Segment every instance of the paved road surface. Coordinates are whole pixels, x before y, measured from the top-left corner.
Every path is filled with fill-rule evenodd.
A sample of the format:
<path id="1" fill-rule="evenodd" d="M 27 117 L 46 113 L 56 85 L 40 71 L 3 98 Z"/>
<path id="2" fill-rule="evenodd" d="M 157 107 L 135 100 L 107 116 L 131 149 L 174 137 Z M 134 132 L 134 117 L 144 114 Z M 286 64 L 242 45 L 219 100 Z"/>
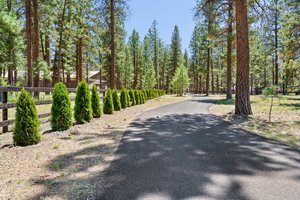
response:
<path id="1" fill-rule="evenodd" d="M 300 152 L 247 132 L 237 129 L 208 113 L 210 102 L 209 98 L 203 97 L 194 97 L 193 99 L 149 111 L 142 114 L 132 123 L 124 134 L 116 154 L 117 158 L 105 172 L 105 183 L 107 187 L 102 195 L 97 199 L 114 200 L 168 200 L 227 199 L 300 200 Z"/>

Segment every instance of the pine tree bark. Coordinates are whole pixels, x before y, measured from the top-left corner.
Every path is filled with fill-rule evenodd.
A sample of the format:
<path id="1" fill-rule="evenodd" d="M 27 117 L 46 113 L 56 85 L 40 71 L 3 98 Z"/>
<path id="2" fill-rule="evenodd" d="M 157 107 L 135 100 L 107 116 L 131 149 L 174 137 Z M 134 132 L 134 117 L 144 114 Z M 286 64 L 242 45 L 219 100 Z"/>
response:
<path id="1" fill-rule="evenodd" d="M 45 37 L 45 61 L 46 61 L 48 66 L 50 66 L 50 41 L 48 33 L 47 33 Z M 49 82 L 50 81 L 45 79 L 44 82 L 45 85 L 43 86 L 47 87 Z"/>
<path id="2" fill-rule="evenodd" d="M 214 72 L 213 68 L 214 70 L 213 61 L 212 59 L 210 65 L 211 63 L 211 82 L 212 94 L 215 94 L 215 84 L 214 76 Z"/>
<path id="3" fill-rule="evenodd" d="M 38 4 L 38 0 L 33 0 L 33 18 L 34 24 L 33 41 L 33 63 L 35 67 L 37 66 L 39 59 L 39 38 L 40 40 L 39 33 L 39 21 Z M 34 75 L 35 73 L 34 80 L 34 87 L 38 87 L 40 86 L 39 81 L 40 83 L 40 73 L 38 69 L 36 69 Z M 39 97 L 39 93 L 35 91 L 34 95 L 35 97 Z"/>
<path id="4" fill-rule="evenodd" d="M 115 0 L 110 0 L 110 38 L 110 49 L 111 53 L 110 58 L 110 65 L 109 76 L 110 88 L 114 88 L 115 86 Z"/>
<path id="5" fill-rule="evenodd" d="M 33 72 L 32 65 L 32 43 L 31 30 L 32 26 L 31 17 L 31 0 L 25 0 L 25 6 L 26 24 L 26 36 L 27 54 L 27 85 L 28 87 L 32 87 L 33 85 L 33 81 L 32 76 Z"/>
<path id="6" fill-rule="evenodd" d="M 67 72 L 66 80 L 66 84 L 67 88 L 70 88 L 70 83 L 71 79 L 70 75 L 70 71 Z"/>
<path id="7" fill-rule="evenodd" d="M 79 56 L 79 52 L 78 51 L 79 47 L 77 46 L 79 46 L 79 42 L 77 41 L 79 41 L 77 38 L 76 45 L 76 57 L 75 55 L 76 59 L 76 88 L 79 82 L 78 73 L 79 69 L 78 71 L 79 65 L 79 58 L 78 60 Z"/>
<path id="8" fill-rule="evenodd" d="M 202 94 L 202 76 L 200 73 L 199 80 L 199 94 Z"/>
<path id="9" fill-rule="evenodd" d="M 237 62 L 236 85 L 236 95 L 235 110 L 235 114 L 240 115 L 248 115 L 252 114 L 250 102 L 249 87 L 249 38 L 248 21 L 247 0 L 236 0 L 236 21 L 237 43 Z"/>
<path id="10" fill-rule="evenodd" d="M 250 82 L 251 80 L 250 89 L 250 94 L 253 95 L 253 89 L 254 83 L 253 85 L 254 81 L 253 74 L 252 72 L 250 75 Z"/>
<path id="11" fill-rule="evenodd" d="M 219 80 L 219 76 L 218 73 L 216 77 L 217 87 L 217 92 L 216 90 L 217 94 L 219 94 L 220 90 L 218 89 L 220 89 Z"/>
<path id="12" fill-rule="evenodd" d="M 102 68 L 100 68 L 99 73 L 99 85 L 100 89 L 103 89 L 102 82 Z"/>
<path id="13" fill-rule="evenodd" d="M 10 32 L 8 35 L 8 44 L 9 42 L 8 49 L 8 56 L 10 64 L 8 66 L 8 81 L 9 85 L 13 86 L 14 84 L 13 70 L 14 66 L 13 67 L 14 63 L 14 53 L 13 46 L 10 41 L 12 41 L 12 36 Z M 12 4 L 11 0 L 7 0 L 7 11 L 10 13 L 12 9 Z"/>
<path id="14" fill-rule="evenodd" d="M 278 70 L 279 72 L 278 56 L 278 7 L 277 9 L 278 0 L 275 0 L 275 8 L 276 6 L 275 11 L 275 31 L 274 29 L 275 33 L 275 63 L 274 84 L 276 85 L 280 84 L 278 82 L 279 77 Z"/>
<path id="15" fill-rule="evenodd" d="M 226 76 L 227 80 L 226 91 L 226 99 L 232 99 L 232 89 L 231 91 L 232 83 L 232 45 L 232 38 L 233 28 L 232 30 L 233 17 L 232 13 L 233 7 L 233 0 L 229 0 L 228 11 L 228 21 L 227 40 L 227 69 Z"/>
<path id="16" fill-rule="evenodd" d="M 57 70 L 54 85 L 55 83 L 60 81 L 61 61 L 62 63 L 62 42 L 63 32 L 64 28 L 63 27 L 64 23 L 65 15 L 67 0 L 64 0 L 64 4 L 63 8 L 62 15 L 60 23 L 59 41 L 58 57 Z"/>
<path id="17" fill-rule="evenodd" d="M 198 72 L 196 72 L 195 77 L 195 93 L 198 94 L 199 92 L 199 77 L 198 79 L 199 75 Z"/>
<path id="18" fill-rule="evenodd" d="M 82 38 L 79 38 L 78 41 L 78 82 L 82 81 L 83 79 L 83 60 L 82 53 L 83 43 Z"/>
<path id="19" fill-rule="evenodd" d="M 206 78 L 206 96 L 210 95 L 209 94 L 209 90 L 210 86 L 209 88 L 210 82 L 210 60 L 211 62 L 210 57 L 210 49 L 208 46 L 207 51 L 207 63 Z"/>

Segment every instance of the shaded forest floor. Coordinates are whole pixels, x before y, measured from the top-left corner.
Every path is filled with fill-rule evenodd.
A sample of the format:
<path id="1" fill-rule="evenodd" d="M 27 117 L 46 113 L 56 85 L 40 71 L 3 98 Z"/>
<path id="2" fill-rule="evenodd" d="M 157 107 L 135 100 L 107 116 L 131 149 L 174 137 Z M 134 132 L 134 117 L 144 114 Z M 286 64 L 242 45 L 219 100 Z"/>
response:
<path id="1" fill-rule="evenodd" d="M 224 118 L 228 121 L 236 126 L 274 140 L 285 143 L 291 146 L 296 146 L 300 147 L 300 96 L 282 96 L 274 100 L 274 104 L 272 112 L 272 122 L 269 122 L 269 118 L 270 100 L 265 98 L 261 95 L 255 95 L 251 96 L 251 103 L 253 114 L 247 118 L 239 118 L 234 115 L 234 100 L 226 100 L 224 95 L 213 95 L 213 97 L 216 101 L 215 104 L 210 107 L 210 113 L 220 116 Z"/>
<path id="2" fill-rule="evenodd" d="M 71 129 L 63 132 L 51 132 L 49 124 L 43 127 L 44 134 L 41 142 L 36 145 L 25 147 L 13 147 L 12 133 L 0 134 L 0 198 L 17 200 L 22 199 L 86 199 L 93 194 L 93 189 L 96 183 L 98 185 L 97 189 L 101 188 L 101 180 L 98 179 L 93 182 L 93 178 L 96 173 L 99 174 L 108 167 L 110 162 L 113 158 L 113 153 L 118 145 L 123 132 L 127 126 L 136 116 L 144 111 L 165 105 L 185 100 L 191 97 L 176 97 L 172 95 L 167 95 L 149 101 L 145 104 L 132 107 L 116 112 L 112 115 L 104 115 L 99 119 L 93 119 L 91 123 L 73 126 Z M 90 182 L 84 181 L 91 176 Z"/>

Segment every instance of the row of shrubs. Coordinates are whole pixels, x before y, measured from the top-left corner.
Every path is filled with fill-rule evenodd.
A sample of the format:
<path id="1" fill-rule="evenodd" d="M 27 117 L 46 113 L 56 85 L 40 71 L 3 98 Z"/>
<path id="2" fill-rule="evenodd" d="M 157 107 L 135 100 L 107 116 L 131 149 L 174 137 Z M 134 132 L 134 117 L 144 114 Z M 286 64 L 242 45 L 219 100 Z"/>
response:
<path id="1" fill-rule="evenodd" d="M 117 89 L 108 89 L 105 96 L 104 101 L 103 109 L 101 103 L 99 94 L 96 86 L 93 86 L 91 92 L 88 85 L 84 80 L 78 84 L 76 92 L 74 112 L 74 119 L 78 124 L 82 124 L 86 122 L 90 122 L 92 118 L 100 118 L 103 110 L 104 114 L 111 114 L 115 111 L 118 111 L 127 107 L 143 104 L 148 100 L 155 98 L 159 96 L 165 95 L 165 91 L 152 89 L 144 90 L 127 90 L 123 87 L 119 96 Z M 16 121 L 13 136 L 14 143 L 19 146 L 24 146 L 36 144 L 41 140 L 41 134 L 40 125 L 35 104 L 29 93 L 23 89 L 18 98 L 16 109 Z M 57 83 L 54 88 L 52 95 L 53 100 L 51 110 L 51 127 L 53 131 L 63 131 L 68 129 L 73 125 L 71 102 L 66 86 L 62 83 Z"/>
<path id="2" fill-rule="evenodd" d="M 153 89 L 145 90 L 127 90 L 123 88 L 120 93 L 119 97 L 118 92 L 116 89 L 110 90 L 112 89 L 108 89 L 104 100 L 103 113 L 106 114 L 111 114 L 115 111 L 118 111 L 125 108 L 136 105 L 143 104 L 148 100 L 155 98 L 159 96 L 165 95 L 165 91 L 163 90 L 157 90 Z"/>

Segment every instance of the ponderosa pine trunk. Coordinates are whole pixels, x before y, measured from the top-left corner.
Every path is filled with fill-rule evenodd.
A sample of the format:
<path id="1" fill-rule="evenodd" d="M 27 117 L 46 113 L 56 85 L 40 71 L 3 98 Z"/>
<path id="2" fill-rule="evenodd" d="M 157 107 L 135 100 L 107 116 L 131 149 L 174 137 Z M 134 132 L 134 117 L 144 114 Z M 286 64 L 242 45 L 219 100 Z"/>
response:
<path id="1" fill-rule="evenodd" d="M 200 73 L 199 80 L 199 94 L 202 94 L 202 76 Z"/>
<path id="2" fill-rule="evenodd" d="M 211 63 L 210 62 L 211 66 L 211 82 L 212 94 L 215 94 L 215 86 L 214 73 L 214 69 L 213 71 L 214 67 L 213 64 L 213 60 L 211 60 Z M 212 59 L 212 57 L 211 55 L 211 59 Z"/>
<path id="3" fill-rule="evenodd" d="M 83 43 L 82 38 L 79 38 L 78 41 L 78 83 L 83 80 L 83 60 L 82 53 Z"/>
<path id="4" fill-rule="evenodd" d="M 67 71 L 66 80 L 66 84 L 67 88 L 70 88 L 72 86 L 70 85 L 71 79 L 71 72 L 69 71 Z"/>
<path id="5" fill-rule="evenodd" d="M 8 68 L 8 81 L 9 85 L 13 86 L 14 84 L 13 70 L 14 66 L 14 53 L 12 52 L 14 52 L 13 48 L 14 50 L 12 43 L 9 41 L 12 41 L 12 35 L 9 31 L 8 36 L 8 56 L 10 65 L 9 63 Z M 11 0 L 7 0 L 7 9 L 8 13 L 10 13 L 12 9 L 12 7 Z"/>
<path id="6" fill-rule="evenodd" d="M 210 95 L 209 94 L 209 90 L 210 80 L 209 82 L 210 78 L 209 79 L 210 75 L 210 49 L 208 46 L 207 51 L 207 63 L 206 78 L 206 96 Z"/>
<path id="7" fill-rule="evenodd" d="M 218 95 L 219 93 L 220 86 L 219 83 L 219 76 L 218 73 L 216 77 L 217 87 L 217 91 L 216 91 Z"/>
<path id="8" fill-rule="evenodd" d="M 194 72 L 193 80 L 194 92 L 196 95 L 197 91 L 197 87 L 196 74 Z"/>
<path id="9" fill-rule="evenodd" d="M 274 62 L 275 66 L 274 79 L 274 84 L 277 85 L 279 84 L 278 80 L 279 78 L 279 74 L 278 70 L 279 72 L 278 56 L 278 7 L 277 9 L 278 4 L 278 0 L 275 0 L 275 30 L 274 28 L 275 36 L 275 64 Z"/>
<path id="10" fill-rule="evenodd" d="M 57 70 L 54 84 L 60 81 L 60 74 L 62 58 L 62 50 L 63 34 L 64 28 L 63 28 L 65 16 L 65 12 L 66 8 L 67 0 L 64 0 L 64 4 L 63 8 L 62 15 L 60 23 L 59 41 L 58 52 L 58 57 Z"/>
<path id="11" fill-rule="evenodd" d="M 232 29 L 233 17 L 232 13 L 233 7 L 233 0 L 229 0 L 228 11 L 228 21 L 227 40 L 227 69 L 226 76 L 227 80 L 226 91 L 226 99 L 232 99 L 232 89 L 231 91 L 232 83 L 232 45 L 232 34 L 233 30 Z"/>
<path id="12" fill-rule="evenodd" d="M 39 38 L 40 40 L 39 33 L 39 21 L 38 4 L 38 0 L 33 0 L 33 20 L 34 24 L 33 41 L 33 63 L 35 67 L 36 68 L 39 60 Z M 40 73 L 38 69 L 36 69 L 35 69 L 34 78 L 34 87 L 38 87 L 40 86 L 39 81 L 40 83 Z M 39 92 L 35 92 L 34 95 L 37 99 L 39 96 Z"/>
<path id="13" fill-rule="evenodd" d="M 109 84 L 110 88 L 114 88 L 115 86 L 115 4 L 114 0 L 110 0 L 110 38 L 110 49 L 111 53 L 110 58 L 110 62 L 109 79 Z"/>
<path id="14" fill-rule="evenodd" d="M 27 85 L 28 87 L 32 87 L 33 85 L 33 81 L 32 76 L 33 72 L 32 65 L 32 45 L 31 30 L 32 26 L 31 19 L 31 0 L 25 0 L 25 7 L 26 25 L 26 37 L 27 55 Z"/>
<path id="15" fill-rule="evenodd" d="M 45 40 L 45 58 L 44 58 L 47 63 L 48 66 L 50 66 L 50 41 L 48 33 L 46 33 Z M 46 80 L 45 78 L 44 83 L 45 85 L 43 86 L 47 87 L 48 85 L 49 80 Z"/>
<path id="16" fill-rule="evenodd" d="M 248 115 L 252 114 L 250 102 L 249 87 L 249 40 L 248 19 L 247 0 L 236 0 L 236 21 L 237 43 L 237 62 L 236 85 L 236 95 L 235 110 L 235 114 L 240 115 Z"/>
<path id="17" fill-rule="evenodd" d="M 198 72 L 196 72 L 195 75 L 195 93 L 198 94 L 199 92 L 199 85 Z"/>
<path id="18" fill-rule="evenodd" d="M 99 73 L 99 85 L 100 89 L 103 89 L 102 82 L 102 68 L 100 68 Z"/>

